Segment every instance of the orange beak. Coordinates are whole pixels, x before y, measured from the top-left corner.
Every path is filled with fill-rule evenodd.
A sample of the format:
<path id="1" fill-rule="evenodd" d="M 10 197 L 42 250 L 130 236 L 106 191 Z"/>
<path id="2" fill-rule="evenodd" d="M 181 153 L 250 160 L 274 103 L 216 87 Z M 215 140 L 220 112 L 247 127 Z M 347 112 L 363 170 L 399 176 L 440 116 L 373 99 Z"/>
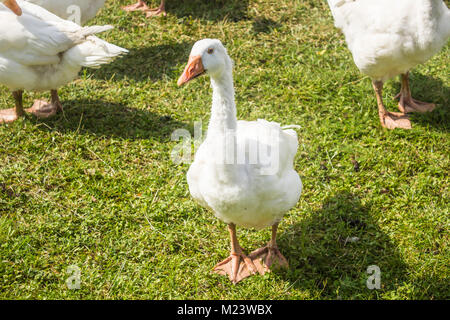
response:
<path id="1" fill-rule="evenodd" d="M 180 86 L 201 75 L 206 72 L 205 71 L 205 70 L 202 63 L 201 56 L 194 56 L 190 57 L 187 65 L 183 73 L 178 80 L 177 84 Z"/>
<path id="2" fill-rule="evenodd" d="M 20 16 L 22 15 L 22 11 L 15 0 L 6 0 L 2 3 L 12 11 L 18 16 Z"/>

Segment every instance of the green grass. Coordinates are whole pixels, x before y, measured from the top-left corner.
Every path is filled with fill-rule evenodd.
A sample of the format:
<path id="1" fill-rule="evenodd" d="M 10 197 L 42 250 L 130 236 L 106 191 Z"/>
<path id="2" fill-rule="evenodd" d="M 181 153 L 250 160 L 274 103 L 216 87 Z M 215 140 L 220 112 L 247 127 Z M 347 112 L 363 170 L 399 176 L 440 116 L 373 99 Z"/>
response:
<path id="1" fill-rule="evenodd" d="M 113 24 L 117 28 L 101 37 L 129 49 L 129 55 L 97 70 L 83 69 L 80 78 L 59 90 L 65 112 L 45 121 L 28 117 L 0 128 L 0 299 L 310 299 L 450 299 L 449 207 L 450 45 L 429 61 L 413 70 L 410 78 L 415 98 L 436 103 L 438 107 L 431 114 L 412 116 L 413 129 L 409 131 L 388 131 L 380 127 L 371 81 L 357 70 L 340 32 L 334 26 L 326 2 L 292 0 L 203 0 L 167 1 L 168 17 L 146 20 L 141 13 L 125 14 L 119 7 L 131 1 L 110 1 L 91 24 Z M 189 164 L 175 165 L 169 155 L 176 144 L 170 137 L 175 129 L 184 128 L 193 132 L 194 121 L 202 120 L 204 131 L 209 118 L 211 91 L 207 77 L 203 77 L 182 88 L 176 87 L 176 80 L 183 70 L 193 42 L 205 37 L 220 38 L 235 61 L 235 79 L 238 118 L 250 120 L 262 118 L 287 124 L 300 124 L 299 147 L 295 165 L 305 185 L 301 199 L 280 224 L 279 247 L 290 263 L 289 270 L 249 278 L 234 286 L 226 278 L 211 273 L 211 268 L 230 253 L 226 225 L 191 200 L 185 177 Z M 270 230 L 255 231 L 238 228 L 238 235 L 242 246 L 249 252 L 269 241 Z M 66 268 L 76 264 L 82 272 L 81 290 L 68 290 Z M 367 268 L 377 264 L 381 270 L 381 290 L 370 290 L 366 288 Z M 395 79 L 386 84 L 384 94 L 388 109 L 395 110 L 399 81 Z M 0 108 L 11 107 L 13 101 L 7 89 L 0 89 Z M 49 95 L 27 92 L 25 102 L 29 106 L 35 98 Z M 348 242 L 346 237 L 358 237 L 360 241 Z"/>

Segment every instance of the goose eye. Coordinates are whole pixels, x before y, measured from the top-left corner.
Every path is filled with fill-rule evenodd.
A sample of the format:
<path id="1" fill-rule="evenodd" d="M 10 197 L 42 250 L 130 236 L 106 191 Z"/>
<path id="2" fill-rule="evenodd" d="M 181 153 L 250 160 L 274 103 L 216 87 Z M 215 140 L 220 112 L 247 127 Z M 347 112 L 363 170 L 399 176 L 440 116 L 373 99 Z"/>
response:
<path id="1" fill-rule="evenodd" d="M 214 51 L 214 49 L 213 48 L 209 48 L 207 51 L 208 54 L 212 54 Z"/>

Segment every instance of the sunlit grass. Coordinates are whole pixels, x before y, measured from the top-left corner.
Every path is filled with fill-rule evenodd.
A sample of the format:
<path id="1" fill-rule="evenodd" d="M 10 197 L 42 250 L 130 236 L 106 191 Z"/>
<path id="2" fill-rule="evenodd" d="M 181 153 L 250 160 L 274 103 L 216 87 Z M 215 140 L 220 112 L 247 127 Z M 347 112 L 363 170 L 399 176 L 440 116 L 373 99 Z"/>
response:
<path id="1" fill-rule="evenodd" d="M 335 29 L 326 3 L 317 1 L 217 0 L 167 1 L 167 18 L 145 19 L 141 13 L 127 14 L 119 8 L 131 1 L 110 1 L 91 24 L 113 24 L 117 28 L 101 37 L 130 50 L 130 54 L 98 70 L 83 70 L 79 79 L 59 90 L 65 113 L 45 121 L 27 118 L 0 128 L 0 298 L 169 299 L 305 299 L 448 298 L 449 258 L 449 85 L 450 46 L 411 72 L 412 93 L 419 99 L 436 103 L 438 108 L 430 114 L 413 116 L 411 131 L 388 131 L 380 128 L 375 99 L 369 79 L 358 72 L 339 32 Z M 235 80 L 238 118 L 250 120 L 260 118 L 301 126 L 296 167 L 303 180 L 304 191 L 298 205 L 288 213 L 280 226 L 279 247 L 290 263 L 289 270 L 249 278 L 234 286 L 226 278 L 210 272 L 213 265 L 228 255 L 229 243 L 225 225 L 191 200 L 185 178 L 188 165 L 174 165 L 169 154 L 176 143 L 169 138 L 175 129 L 184 128 L 193 133 L 194 121 L 202 120 L 204 131 L 209 118 L 211 91 L 207 77 L 201 78 L 182 88 L 176 87 L 176 80 L 182 71 L 194 41 L 207 37 L 221 39 L 235 62 Z M 269 241 L 270 232 L 237 229 L 241 244 L 248 252 Z M 368 290 L 366 268 L 375 264 L 381 268 L 381 290 Z M 68 290 L 66 269 L 75 264 L 81 269 L 81 290 Z M 396 110 L 395 94 L 399 91 L 398 79 L 386 83 L 384 97 L 390 110 Z M 7 88 L 1 87 L 0 108 L 10 107 L 13 102 Z M 25 104 L 46 94 L 26 93 Z"/>

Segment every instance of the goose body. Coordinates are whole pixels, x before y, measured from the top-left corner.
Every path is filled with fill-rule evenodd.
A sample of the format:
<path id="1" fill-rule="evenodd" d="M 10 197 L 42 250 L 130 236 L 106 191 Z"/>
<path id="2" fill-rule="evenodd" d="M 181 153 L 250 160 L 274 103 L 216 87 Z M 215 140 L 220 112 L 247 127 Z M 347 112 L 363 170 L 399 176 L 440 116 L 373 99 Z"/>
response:
<path id="1" fill-rule="evenodd" d="M 384 81 L 395 76 L 406 72 L 417 65 L 425 62 L 440 50 L 446 43 L 450 35 L 450 13 L 442 0 L 398 0 L 394 1 L 388 0 L 328 0 L 337 27 L 343 31 L 349 49 L 352 53 L 355 63 L 361 72 L 376 80 Z"/>
<path id="2" fill-rule="evenodd" d="M 264 273 L 264 269 L 256 262 L 262 255 L 266 268 L 270 268 L 274 260 L 287 267 L 287 261 L 278 250 L 275 239 L 277 227 L 284 214 L 298 202 L 302 189 L 301 179 L 294 169 L 294 159 L 298 146 L 297 135 L 294 130 L 282 127 L 277 123 L 264 120 L 250 121 L 237 121 L 232 72 L 232 62 L 220 41 L 212 39 L 205 39 L 197 42 L 192 49 L 189 62 L 178 82 L 181 85 L 204 73 L 210 75 L 213 94 L 211 116 L 206 139 L 199 148 L 187 174 L 187 179 L 191 195 L 202 206 L 211 210 L 216 217 L 228 224 L 232 241 L 232 251 L 230 257 L 217 265 L 215 269 L 217 273 L 227 275 L 235 283 L 255 272 Z M 255 251 L 246 257 L 237 242 L 235 225 L 257 229 L 272 227 L 273 237 L 269 245 Z"/>
<path id="3" fill-rule="evenodd" d="M 58 16 L 63 19 L 68 19 L 73 18 L 76 14 L 80 13 L 80 23 L 83 24 L 95 17 L 98 12 L 105 5 L 105 0 L 23 0 L 37 5 Z"/>
<path id="4" fill-rule="evenodd" d="M 187 180 L 192 197 L 203 206 L 212 210 L 216 217 L 228 224 L 232 223 L 241 227 L 260 229 L 271 226 L 281 221 L 283 215 L 297 203 L 301 192 L 302 186 L 298 173 L 294 170 L 293 163 L 298 145 L 296 132 L 291 129 L 283 130 L 278 123 L 260 119 L 256 121 L 237 121 L 235 134 L 236 142 L 234 149 L 238 152 L 244 149 L 241 164 L 222 164 L 222 159 L 217 158 L 227 146 L 219 142 L 223 138 L 218 136 L 211 130 L 197 152 L 194 160 L 187 173 Z M 272 163 L 261 163 L 261 161 L 251 161 L 252 157 L 257 157 L 249 153 L 264 150 L 275 150 L 279 149 L 278 166 L 271 167 Z"/>
<path id="5" fill-rule="evenodd" d="M 55 90 L 76 78 L 82 67 L 98 67 L 103 64 L 108 63 L 118 56 L 125 54 L 127 50 L 106 42 L 93 35 L 111 29 L 111 26 L 103 26 L 81 27 L 74 23 L 60 18 L 37 5 L 23 1 L 17 1 L 23 12 L 21 16 L 16 16 L 4 5 L 0 3 L 0 83 L 6 86 L 14 92 L 20 92 L 24 90 L 36 91 Z M 9 122 L 4 109 L 0 114 L 0 122 Z M 16 109 L 18 102 L 16 98 Z"/>
<path id="6" fill-rule="evenodd" d="M 400 111 L 404 113 L 416 111 L 422 112 L 431 111 L 434 106 L 411 99 L 408 83 L 408 71 L 417 65 L 425 62 L 438 52 L 447 42 L 450 36 L 450 12 L 442 0 L 334 0 L 327 0 L 335 21 L 335 25 L 344 33 L 348 47 L 352 54 L 355 63 L 361 72 L 371 77 L 374 82 L 375 91 L 381 92 L 383 82 L 397 75 L 402 74 L 404 87 L 400 96 Z M 395 116 L 386 123 L 381 117 L 382 124 L 388 127 L 401 127 L 409 121 L 405 117 L 396 124 Z M 379 105 L 380 111 L 384 111 L 384 105 Z"/>

